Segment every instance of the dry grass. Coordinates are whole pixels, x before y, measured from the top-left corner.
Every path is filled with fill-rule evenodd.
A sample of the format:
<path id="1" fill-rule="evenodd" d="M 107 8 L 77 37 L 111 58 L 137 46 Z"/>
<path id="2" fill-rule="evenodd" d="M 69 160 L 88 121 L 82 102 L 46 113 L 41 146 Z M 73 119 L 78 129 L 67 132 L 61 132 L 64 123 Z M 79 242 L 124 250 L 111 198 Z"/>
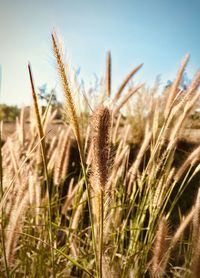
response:
<path id="1" fill-rule="evenodd" d="M 128 82 L 141 66 L 136 67 L 126 78 L 114 96 L 111 91 L 111 56 L 108 52 L 104 90 L 105 103 L 110 103 L 109 108 L 102 104 L 104 100 L 91 111 L 86 114 L 74 101 L 73 87 L 69 84 L 68 73 L 64 61 L 59 40 L 54 32 L 52 36 L 54 54 L 57 62 L 58 72 L 65 97 L 65 108 L 69 123 L 52 130 L 55 114 L 50 108 L 42 115 L 40 112 L 30 66 L 29 71 L 31 79 L 35 116 L 31 119 L 31 124 L 25 127 L 25 121 L 23 111 L 16 125 L 16 132 L 7 138 L 2 148 L 1 173 L 2 185 L 0 205 L 1 213 L 0 221 L 1 225 L 0 270 L 0 277 L 146 277 L 168 277 L 182 275 L 197 277 L 199 269 L 199 260 L 191 257 L 199 258 L 199 196 L 185 208 L 181 198 L 192 193 L 195 197 L 198 190 L 200 165 L 199 146 L 177 158 L 179 151 L 179 139 L 188 118 L 194 109 L 199 98 L 198 88 L 200 81 L 198 72 L 182 97 L 182 101 L 178 101 L 180 94 L 178 87 L 189 57 L 186 56 L 176 77 L 166 102 L 160 102 L 160 96 L 150 92 L 151 106 L 141 108 L 140 125 L 130 125 L 137 115 L 131 112 L 131 104 L 136 95 L 144 94 L 146 89 L 140 85 L 136 85 L 125 92 Z M 142 135 L 140 145 L 133 144 L 138 128 Z M 194 192 L 190 191 L 193 186 Z"/>

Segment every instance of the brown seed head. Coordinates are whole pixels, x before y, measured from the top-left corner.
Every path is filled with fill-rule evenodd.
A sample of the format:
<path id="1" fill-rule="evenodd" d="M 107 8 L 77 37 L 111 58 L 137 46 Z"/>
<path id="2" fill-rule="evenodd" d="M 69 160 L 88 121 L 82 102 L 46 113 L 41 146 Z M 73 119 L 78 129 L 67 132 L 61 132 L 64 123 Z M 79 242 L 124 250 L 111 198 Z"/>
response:
<path id="1" fill-rule="evenodd" d="M 100 106 L 95 112 L 93 116 L 92 123 L 92 167 L 93 177 L 96 181 L 96 184 L 100 184 L 97 186 L 103 188 L 107 182 L 109 169 L 109 142 L 110 120 L 110 113 L 108 109 L 109 108 L 103 107 L 105 106 Z"/>

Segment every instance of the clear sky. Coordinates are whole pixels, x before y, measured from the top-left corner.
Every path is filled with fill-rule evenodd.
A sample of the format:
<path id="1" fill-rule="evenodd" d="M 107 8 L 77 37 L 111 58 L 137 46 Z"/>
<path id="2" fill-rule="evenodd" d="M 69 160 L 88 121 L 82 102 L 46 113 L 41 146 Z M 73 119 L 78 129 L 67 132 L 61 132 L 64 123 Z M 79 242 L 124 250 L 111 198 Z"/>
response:
<path id="1" fill-rule="evenodd" d="M 27 67 L 27 61 L 31 62 L 34 75 L 34 79 L 37 86 L 47 83 L 50 88 L 58 84 L 51 44 L 51 33 L 54 28 L 58 29 L 62 35 L 68 59 L 72 68 L 81 67 L 81 75 L 87 84 L 94 81 L 94 73 L 101 77 L 104 73 L 105 65 L 105 56 L 107 49 L 111 50 L 113 62 L 113 87 L 117 88 L 124 76 L 139 63 L 144 62 L 144 66 L 136 77 L 136 81 L 151 84 L 157 75 L 160 74 L 163 86 L 168 79 L 173 79 L 181 60 L 187 52 L 191 54 L 191 59 L 187 70 L 189 76 L 193 75 L 200 65 L 200 52 L 199 48 L 200 42 L 200 0 L 182 0 L 106 0 L 56 0 L 0 0 L 0 62 L 2 75 L 1 88 L 1 102 L 20 105 L 30 103 L 31 95 Z"/>

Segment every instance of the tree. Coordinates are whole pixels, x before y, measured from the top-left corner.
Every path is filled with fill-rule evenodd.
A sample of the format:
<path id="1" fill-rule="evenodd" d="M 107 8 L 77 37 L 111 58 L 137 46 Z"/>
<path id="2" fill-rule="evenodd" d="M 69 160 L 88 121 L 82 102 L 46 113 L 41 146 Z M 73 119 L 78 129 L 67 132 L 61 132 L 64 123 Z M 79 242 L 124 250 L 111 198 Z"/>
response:
<path id="1" fill-rule="evenodd" d="M 4 104 L 0 104 L 0 120 L 9 121 L 13 121 L 18 117 L 20 113 L 20 109 L 16 106 L 11 106 Z"/>

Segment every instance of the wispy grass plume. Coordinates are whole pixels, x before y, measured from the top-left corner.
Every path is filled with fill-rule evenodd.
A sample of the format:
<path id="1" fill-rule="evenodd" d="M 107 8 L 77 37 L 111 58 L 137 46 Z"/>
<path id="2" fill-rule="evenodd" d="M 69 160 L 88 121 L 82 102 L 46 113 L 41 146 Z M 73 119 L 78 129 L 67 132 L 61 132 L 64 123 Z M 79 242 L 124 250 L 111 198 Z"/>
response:
<path id="1" fill-rule="evenodd" d="M 80 156 L 81 161 L 84 166 L 85 162 L 83 148 L 80 133 L 80 127 L 79 129 L 78 119 L 77 115 L 72 96 L 72 94 L 69 83 L 65 66 L 63 60 L 63 55 L 61 51 L 61 47 L 57 36 L 55 32 L 52 35 L 53 49 L 56 60 L 59 73 L 59 75 L 64 93 L 66 104 L 67 115 L 68 115 L 71 127 L 74 133 L 78 145 Z"/>

